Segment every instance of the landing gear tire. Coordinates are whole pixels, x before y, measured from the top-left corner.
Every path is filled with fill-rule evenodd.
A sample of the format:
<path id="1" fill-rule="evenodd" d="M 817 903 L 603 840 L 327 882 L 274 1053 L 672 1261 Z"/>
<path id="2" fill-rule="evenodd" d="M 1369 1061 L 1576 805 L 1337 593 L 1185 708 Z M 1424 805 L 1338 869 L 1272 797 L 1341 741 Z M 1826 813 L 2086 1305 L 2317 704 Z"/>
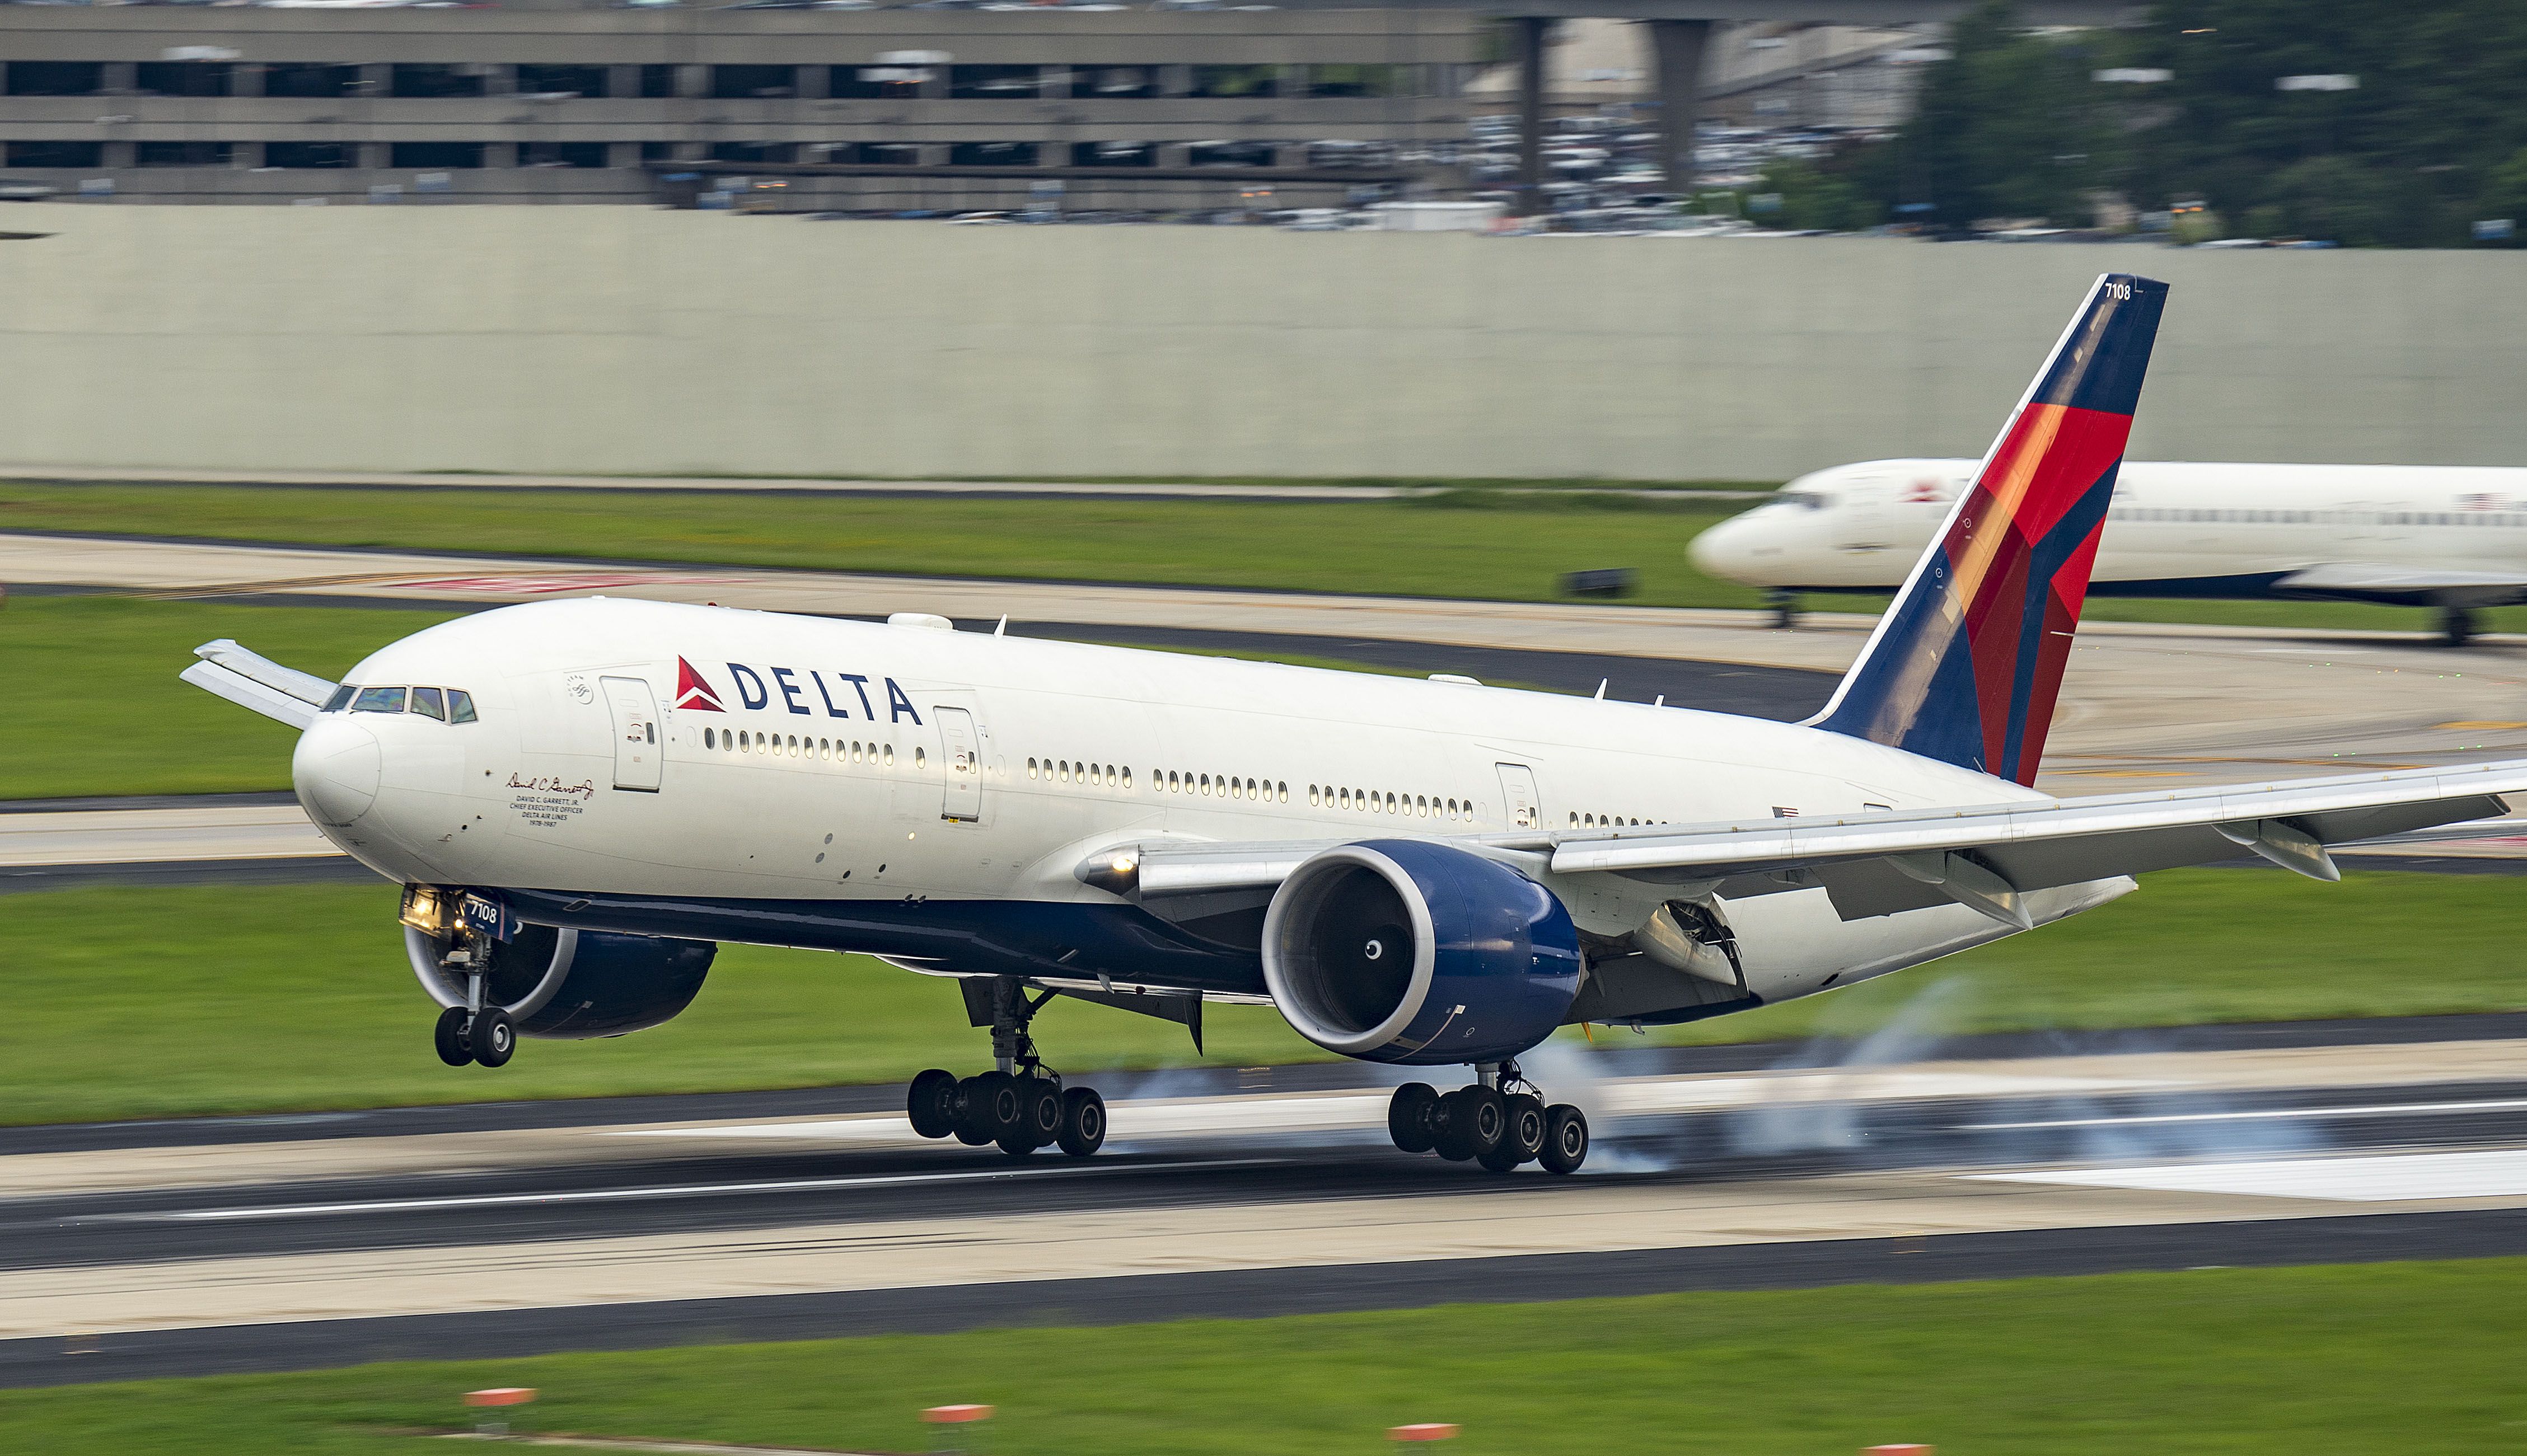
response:
<path id="1" fill-rule="evenodd" d="M 1391 1098 L 1388 1121 L 1391 1140 L 1399 1150 L 1408 1154 L 1418 1154 L 1433 1151 L 1437 1138 L 1440 1097 L 1436 1090 L 1424 1083 L 1415 1082 L 1398 1087 Z"/>
<path id="2" fill-rule="evenodd" d="M 1477 1086 L 1466 1089 L 1459 1109 L 1464 1117 L 1463 1145 L 1473 1159 L 1496 1170 L 1508 1131 L 1508 1106 L 1506 1097 L 1494 1088 Z"/>
<path id="3" fill-rule="evenodd" d="M 1575 1172 L 1584 1162 L 1590 1145 L 1590 1135 L 1585 1116 L 1574 1106 L 1561 1103 L 1547 1110 L 1544 1142 L 1539 1155 L 1541 1166 L 1550 1173 L 1565 1175 Z"/>
<path id="4" fill-rule="evenodd" d="M 465 1034 L 468 1014 L 462 1008 L 448 1008 L 442 1012 L 434 1028 L 434 1045 L 439 1060 L 448 1066 L 461 1066 L 471 1064 L 473 1057 Z"/>
<path id="5" fill-rule="evenodd" d="M 483 1011 L 475 1016 L 467 1034 L 467 1041 L 475 1061 L 486 1068 L 496 1068 L 509 1062 L 514 1053 L 517 1033 L 513 1022 L 506 1013 L 495 1007 Z"/>
<path id="6" fill-rule="evenodd" d="M 1482 1166 L 1491 1171 L 1509 1172 L 1539 1155 L 1544 1134 L 1544 1111 L 1540 1100 L 1528 1094 L 1496 1094 L 1502 1100 L 1503 1119 L 1502 1135 L 1494 1147 L 1477 1155 Z"/>
<path id="7" fill-rule="evenodd" d="M 954 1135 L 961 1144 L 980 1147 L 997 1141 L 1005 1128 L 1005 1120 L 1014 1120 L 1017 1115 L 1015 1081 L 1007 1073 L 995 1070 L 969 1078 L 959 1084 L 960 1102 Z"/>
<path id="8" fill-rule="evenodd" d="M 1778 630 L 1793 630 L 1798 626 L 1799 612 L 1799 598 L 1794 593 L 1776 590 L 1765 593 L 1765 603 L 1774 613 L 1773 626 Z"/>
<path id="9" fill-rule="evenodd" d="M 1070 1087 L 1061 1093 L 1058 1145 L 1063 1153 L 1075 1159 L 1093 1155 L 1102 1147 L 1107 1131 L 1107 1115 L 1103 1097 L 1091 1087 Z"/>
<path id="10" fill-rule="evenodd" d="M 2469 645 L 2479 626 L 2479 620 L 2474 610 L 2458 607 L 2443 608 L 2441 615 L 2442 638 L 2445 645 L 2454 648 L 2461 648 Z"/>
<path id="11" fill-rule="evenodd" d="M 1516 1157 L 1513 1167 L 1539 1159 L 1545 1145 L 1549 1124 L 1548 1110 L 1540 1098 L 1528 1093 L 1519 1093 L 1508 1097 L 1508 1123 L 1503 1150 L 1515 1149 Z"/>
<path id="12" fill-rule="evenodd" d="M 1019 1080 L 1016 1089 L 1020 1112 L 1015 1124 L 1005 1130 L 997 1140 L 1003 1151 L 1012 1156 L 1024 1156 L 1058 1140 L 1062 1124 L 1061 1090 L 1048 1078 L 1029 1077 Z"/>
<path id="13" fill-rule="evenodd" d="M 1452 1162 L 1470 1161 L 1476 1155 L 1470 1132 L 1472 1116 L 1468 1104 L 1470 1095 L 1482 1089 L 1476 1087 L 1466 1087 L 1443 1094 L 1438 1098 L 1433 1122 L 1433 1151 L 1444 1160 Z"/>
<path id="14" fill-rule="evenodd" d="M 907 1095 L 907 1117 L 914 1131 L 924 1138 L 934 1139 L 948 1137 L 955 1130 L 958 1079 L 947 1070 L 934 1068 L 920 1072 L 910 1083 Z"/>

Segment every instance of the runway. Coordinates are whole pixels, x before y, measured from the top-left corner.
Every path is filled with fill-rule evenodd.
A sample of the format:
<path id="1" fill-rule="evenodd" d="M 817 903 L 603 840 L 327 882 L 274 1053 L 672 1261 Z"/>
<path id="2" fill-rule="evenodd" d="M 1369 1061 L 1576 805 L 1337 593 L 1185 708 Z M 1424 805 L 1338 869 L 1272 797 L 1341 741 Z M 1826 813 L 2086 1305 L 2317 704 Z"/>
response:
<path id="1" fill-rule="evenodd" d="M 0 1384 L 40 1384 L 219 1370 L 302 1368 L 461 1348 L 475 1354 L 1054 1322 L 1097 1323 L 1692 1289 L 2527 1252 L 2527 1049 L 2515 1017 L 2309 1028 L 2196 1031 L 2194 1046 L 2046 1057 L 1989 1055 L 1859 1066 L 1749 1066 L 1750 1049 L 1664 1053 L 1653 1071 L 1548 1086 L 1589 1107 L 1601 1143 L 1582 1176 L 1495 1175 L 1384 1147 L 1384 1090 L 1359 1066 L 1100 1080 L 1113 1095 L 1113 1139 L 1096 1160 L 1017 1159 L 914 1138 L 877 1089 L 781 1094 L 739 1115 L 674 1118 L 671 1100 L 291 1119 L 98 1129 L 23 1130 L 0 1142 Z M 405 1131 L 413 1115 L 477 1125 Z"/>

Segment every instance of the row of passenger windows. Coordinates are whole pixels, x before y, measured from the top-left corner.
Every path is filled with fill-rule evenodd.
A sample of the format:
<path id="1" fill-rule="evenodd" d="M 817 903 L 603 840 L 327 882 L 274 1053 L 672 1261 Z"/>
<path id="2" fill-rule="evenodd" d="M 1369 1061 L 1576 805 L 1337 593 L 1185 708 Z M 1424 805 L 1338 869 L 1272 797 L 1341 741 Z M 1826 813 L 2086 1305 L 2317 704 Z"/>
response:
<path id="1" fill-rule="evenodd" d="M 2243 509 L 2191 509 L 2125 507 L 2111 510 L 2109 519 L 2152 523 L 2364 524 L 2403 526 L 2447 526 L 2514 527 L 2527 523 L 2527 514 L 2504 512 L 2381 512 L 2365 510 L 2325 511 Z"/>
<path id="2" fill-rule="evenodd" d="M 1570 826 L 1575 828 L 1641 826 L 1645 822 L 1637 817 L 1573 812 L 1569 815 Z M 1646 822 L 1653 824 L 1663 822 L 1654 819 Z"/>
<path id="3" fill-rule="evenodd" d="M 1077 762 L 1071 760 L 1040 759 L 1031 757 L 1026 760 L 1027 778 L 1054 782 L 1072 783 L 1098 787 L 1117 787 L 1128 790 L 1134 786 L 1131 772 L 1127 766 L 1118 771 L 1114 765 Z"/>
<path id="4" fill-rule="evenodd" d="M 894 745 L 835 740 L 705 727 L 703 731 L 703 748 L 728 753 L 862 763 L 891 767 L 897 762 Z M 926 770 L 926 752 L 917 746 L 913 751 L 913 767 Z"/>
<path id="5" fill-rule="evenodd" d="M 1154 792 L 1197 794 L 1257 802 L 1287 804 L 1290 800 L 1287 782 L 1167 771 L 1162 774 L 1154 772 L 1151 779 Z"/>
<path id="6" fill-rule="evenodd" d="M 356 713 L 410 713 L 458 724 L 478 721 L 469 692 L 436 687 L 357 687 L 343 683 L 322 708 L 326 713 L 346 710 Z"/>
<path id="7" fill-rule="evenodd" d="M 1352 789 L 1348 787 L 1320 787 L 1312 785 L 1308 788 L 1310 805 L 1359 812 L 1470 821 L 1475 816 L 1471 800 L 1399 794 L 1394 792 Z"/>

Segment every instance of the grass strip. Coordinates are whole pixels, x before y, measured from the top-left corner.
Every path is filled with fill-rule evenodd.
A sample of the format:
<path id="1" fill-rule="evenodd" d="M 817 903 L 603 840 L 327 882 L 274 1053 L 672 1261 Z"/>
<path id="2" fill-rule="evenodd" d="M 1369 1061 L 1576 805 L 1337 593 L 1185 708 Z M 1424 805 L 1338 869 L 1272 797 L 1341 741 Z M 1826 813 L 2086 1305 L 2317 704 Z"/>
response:
<path id="1" fill-rule="evenodd" d="M 193 536 L 318 545 L 993 578 L 1166 584 L 1514 600 L 1559 600 L 1564 572 L 1621 566 L 1637 571 L 1637 605 L 1754 607 L 1759 593 L 1698 573 L 1684 554 L 1692 537 L 1745 505 L 1679 494 L 1659 499 L 1578 488 L 1549 495 L 1468 486 L 1406 500 L 1256 501 L 754 495 L 664 491 L 635 496 L 579 491 L 0 484 L 0 529 Z M 2425 613 L 2392 607 L 2276 601 L 2091 600 L 2091 619 L 2431 632 Z M 1817 598 L 1819 609 L 1876 612 L 1882 597 Z M 2527 630 L 2527 606 L 2487 613 L 2487 630 Z"/>
<path id="2" fill-rule="evenodd" d="M 0 902 L 0 988 L 13 1012 L 0 1021 L 0 1121 L 16 1123 L 900 1081 L 929 1065 L 979 1071 L 989 1049 L 967 1025 L 954 986 L 851 956 L 726 946 L 698 1002 L 676 1021 L 624 1039 L 529 1043 L 498 1072 L 439 1066 L 428 1035 L 434 1009 L 413 983 L 395 923 L 395 889 L 383 885 L 87 888 L 17 895 Z M 1784 1005 L 1652 1033 L 1652 1042 L 1779 1041 L 1894 1031 L 1916 1050 L 1951 1034 L 2527 1009 L 2510 878 L 2360 872 L 2333 887 L 2267 870 L 2184 870 L 2151 876 L 2139 893 L 2078 919 L 1913 971 Z M 1063 1000 L 1046 1010 L 1036 1032 L 1057 1065 L 1074 1073 L 1193 1064 L 1191 1041 L 1175 1025 Z M 1211 1066 L 1327 1060 L 1266 1009 L 1218 1006 L 1206 1012 Z M 1599 1045 L 1640 1045 L 1630 1033 L 1599 1027 Z M 285 1056 L 275 1055 L 275 1008 L 285 1008 Z"/>
<path id="3" fill-rule="evenodd" d="M 1045 1456 L 1309 1456 L 1386 1449 L 1385 1429 L 1412 1421 L 1461 1423 L 1466 1456 L 1692 1450 L 1751 1456 L 1815 1456 L 1897 1441 L 1934 1443 L 1943 1454 L 2143 1451 L 2159 1456 L 2299 1452 L 2431 1456 L 2517 1450 L 2527 1408 L 2516 1353 L 2527 1340 L 2527 1260 L 2482 1260 L 1571 1300 L 1565 1303 L 1066 1329 L 1045 1328 L 366 1367 L 341 1371 L 0 1392 L 0 1443 L 22 1450 L 366 1453 L 422 1449 L 407 1430 L 464 1426 L 460 1392 L 494 1385 L 531 1385 L 542 1399 L 512 1412 L 514 1429 L 859 1451 L 933 1449 L 915 1414 L 930 1405 L 979 1401 L 999 1410 L 976 1449 Z"/>

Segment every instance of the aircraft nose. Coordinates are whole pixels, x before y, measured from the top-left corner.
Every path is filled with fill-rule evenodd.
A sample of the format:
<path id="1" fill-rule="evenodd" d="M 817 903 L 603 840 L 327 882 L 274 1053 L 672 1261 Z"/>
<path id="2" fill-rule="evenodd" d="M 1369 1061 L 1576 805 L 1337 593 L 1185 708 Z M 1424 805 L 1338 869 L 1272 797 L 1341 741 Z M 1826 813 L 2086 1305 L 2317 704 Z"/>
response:
<path id="1" fill-rule="evenodd" d="M 337 714 L 327 714 L 302 732 L 293 754 L 292 769 L 295 795 L 309 815 L 319 823 L 342 828 L 357 820 L 375 802 L 381 778 L 380 744 L 372 731 Z"/>
<path id="2" fill-rule="evenodd" d="M 1746 545 L 1749 529 L 1742 515 L 1723 521 L 1697 534 L 1688 545 L 1688 556 L 1693 565 L 1704 574 L 1729 580 L 1744 580 L 1749 565 Z"/>

